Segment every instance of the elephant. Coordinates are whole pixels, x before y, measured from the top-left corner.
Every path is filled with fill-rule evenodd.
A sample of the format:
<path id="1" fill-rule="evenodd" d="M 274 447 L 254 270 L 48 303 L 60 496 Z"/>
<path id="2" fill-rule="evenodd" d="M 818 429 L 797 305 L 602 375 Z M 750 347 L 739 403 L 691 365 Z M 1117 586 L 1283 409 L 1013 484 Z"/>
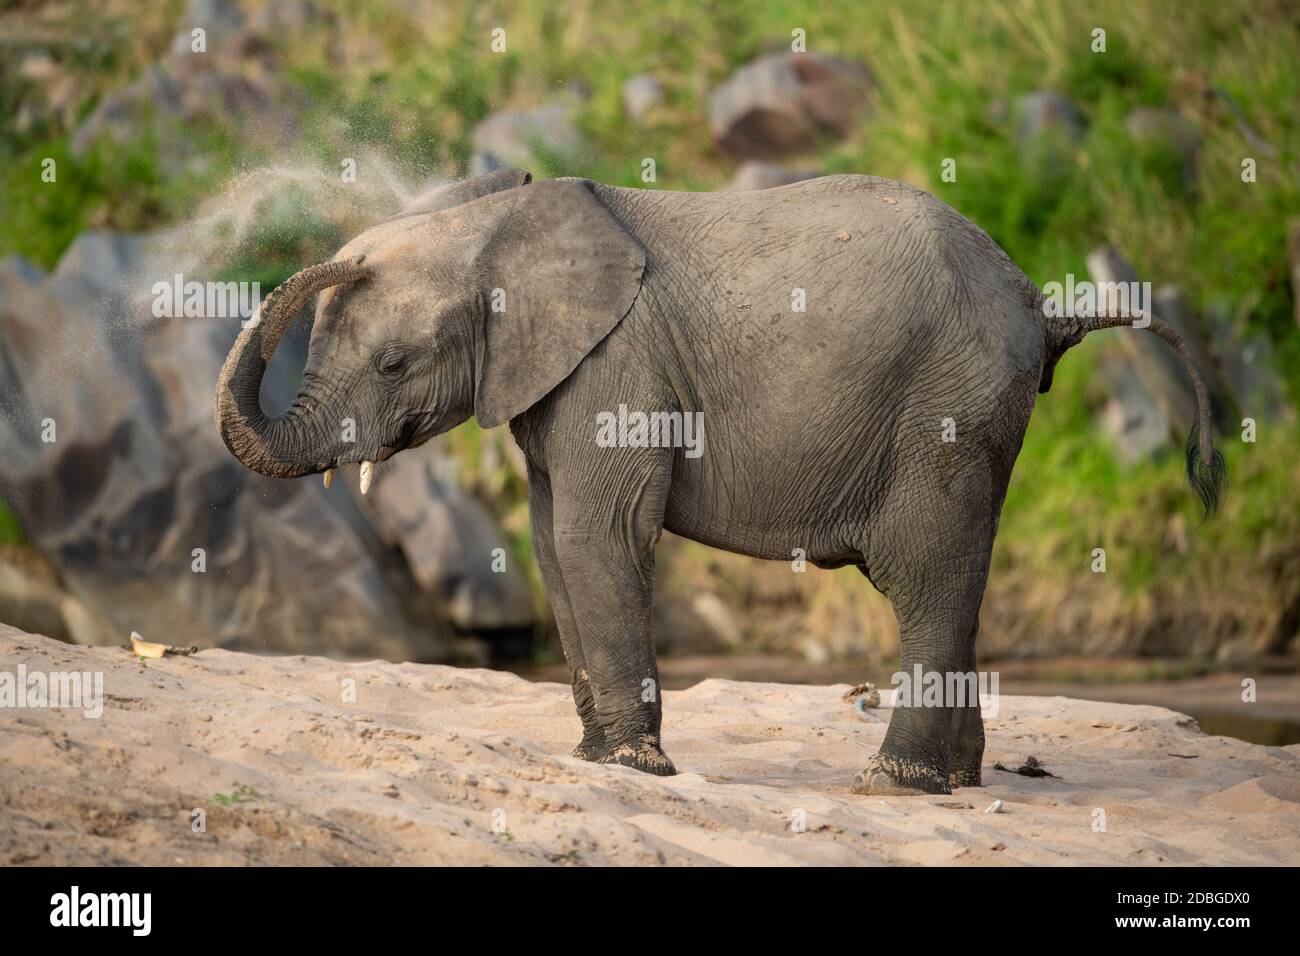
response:
<path id="1" fill-rule="evenodd" d="M 534 181 L 526 171 L 504 170 L 448 185 L 348 242 L 330 262 L 309 266 L 274 289 L 236 340 L 216 384 L 215 422 L 226 447 L 247 468 L 287 479 L 358 464 L 363 495 L 382 462 L 475 416 L 483 429 L 507 423 L 526 461 L 532 543 L 562 644 L 582 733 L 574 756 L 666 776 L 677 771 L 662 745 L 659 676 L 651 629 L 656 545 L 664 530 L 717 548 L 774 561 L 799 553 L 818 568 L 855 567 L 890 601 L 898 624 L 902 672 L 974 674 L 979 612 L 1004 495 L 1033 409 L 1061 356 L 1093 329 L 1140 325 L 1133 316 L 1063 314 L 983 230 L 923 190 L 882 178 L 838 174 L 759 192 L 697 193 L 620 188 L 575 178 Z M 849 784 L 857 794 L 935 794 L 980 784 L 984 734 L 978 699 L 897 702 L 881 746 Z M 1148 314 L 1144 325 L 1176 350 L 1194 384 L 1200 417 L 1188 441 L 1188 478 L 1208 514 L 1218 503 L 1226 472 L 1211 439 L 1210 398 L 1186 346 L 1171 327 Z M 318 294 L 300 394 L 283 414 L 268 418 L 259 404 L 259 383 L 286 326 Z M 694 454 L 681 435 L 697 421 Z"/>

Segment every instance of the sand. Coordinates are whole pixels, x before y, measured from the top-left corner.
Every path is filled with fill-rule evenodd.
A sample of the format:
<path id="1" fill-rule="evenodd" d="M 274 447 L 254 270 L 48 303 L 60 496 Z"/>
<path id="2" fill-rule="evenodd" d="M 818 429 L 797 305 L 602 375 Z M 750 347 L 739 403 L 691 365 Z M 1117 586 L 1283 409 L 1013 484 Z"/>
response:
<path id="1" fill-rule="evenodd" d="M 665 696 L 664 746 L 681 773 L 660 779 L 628 769 L 592 765 L 567 756 L 580 735 L 567 687 L 492 671 L 382 662 L 346 663 L 311 657 L 267 657 L 216 650 L 140 663 L 123 649 L 77 647 L 0 625 L 0 672 L 102 671 L 105 706 L 97 719 L 72 709 L 0 708 L 0 864 L 368 864 L 647 865 L 928 864 L 1300 864 L 1300 745 L 1274 749 L 1201 733 L 1190 718 L 1162 708 L 1047 697 L 1002 697 L 998 717 L 989 720 L 983 786 L 934 797 L 859 797 L 847 785 L 884 736 L 888 707 L 861 716 L 842 698 L 846 687 L 709 680 Z M 1032 778 L 992 770 L 995 761 L 1016 768 L 1032 753 L 1057 777 Z M 1002 812 L 984 812 L 997 799 Z"/>

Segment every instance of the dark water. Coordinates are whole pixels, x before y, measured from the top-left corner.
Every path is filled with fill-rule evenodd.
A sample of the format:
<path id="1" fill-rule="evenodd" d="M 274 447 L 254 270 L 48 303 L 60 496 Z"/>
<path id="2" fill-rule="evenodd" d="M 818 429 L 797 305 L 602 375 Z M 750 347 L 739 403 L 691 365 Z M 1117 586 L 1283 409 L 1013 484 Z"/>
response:
<path id="1" fill-rule="evenodd" d="M 1269 686 L 1273 701 L 1292 702 L 1280 711 L 1284 716 L 1258 717 L 1218 708 L 1218 702 L 1238 696 L 1240 689 L 1234 681 L 1223 682 L 1221 676 L 1212 675 L 1200 678 L 1150 683 L 1082 683 L 1046 681 L 1040 678 L 1004 676 L 1001 692 L 1010 695 L 1051 696 L 1060 695 L 1082 699 L 1164 707 L 1192 716 L 1204 733 L 1267 746 L 1300 745 L 1299 694 L 1292 675 L 1271 675 L 1261 680 L 1284 682 Z M 816 665 L 773 655 L 695 656 L 665 656 L 660 659 L 661 682 L 666 690 L 683 690 L 710 676 L 733 680 L 826 685 L 840 683 L 854 684 L 868 678 L 881 687 L 889 687 L 888 671 L 843 664 Z M 568 682 L 565 665 L 556 663 L 548 665 L 503 665 L 528 679 Z"/>
<path id="2" fill-rule="evenodd" d="M 1194 717 L 1203 732 L 1210 735 L 1231 737 L 1252 743 L 1270 746 L 1285 746 L 1300 743 L 1300 723 L 1278 719 L 1263 719 L 1223 712 L 1202 713 L 1190 712 L 1189 716 Z"/>

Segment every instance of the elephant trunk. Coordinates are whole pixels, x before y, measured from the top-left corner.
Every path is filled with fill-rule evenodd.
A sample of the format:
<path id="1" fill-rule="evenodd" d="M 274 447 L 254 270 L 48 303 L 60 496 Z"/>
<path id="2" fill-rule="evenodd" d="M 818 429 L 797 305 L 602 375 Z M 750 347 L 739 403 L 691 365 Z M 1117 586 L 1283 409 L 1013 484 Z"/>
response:
<path id="1" fill-rule="evenodd" d="M 317 264 L 294 274 L 269 294 L 248 326 L 242 330 L 224 364 L 217 385 L 213 419 L 225 445 L 238 460 L 252 470 L 271 477 L 293 478 L 328 468 L 333 462 L 316 460 L 324 451 L 310 447 L 304 421 L 314 410 L 314 402 L 300 392 L 287 412 L 278 418 L 269 419 L 261 409 L 259 393 L 266 367 L 295 315 L 319 290 L 354 281 L 365 275 L 364 255 L 342 261 Z"/>

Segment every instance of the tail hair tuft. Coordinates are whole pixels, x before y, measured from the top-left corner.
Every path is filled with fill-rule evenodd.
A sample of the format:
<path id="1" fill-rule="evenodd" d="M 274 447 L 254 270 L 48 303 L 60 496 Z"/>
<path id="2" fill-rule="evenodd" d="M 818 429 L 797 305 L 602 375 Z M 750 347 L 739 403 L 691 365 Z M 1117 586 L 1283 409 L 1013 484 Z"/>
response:
<path id="1" fill-rule="evenodd" d="M 1227 485 L 1227 472 L 1225 460 L 1217 449 L 1212 449 L 1208 464 L 1200 453 L 1200 423 L 1193 425 L 1189 435 L 1186 450 L 1187 478 L 1191 488 L 1197 496 L 1202 506 L 1202 523 L 1217 512 L 1225 497 Z"/>

